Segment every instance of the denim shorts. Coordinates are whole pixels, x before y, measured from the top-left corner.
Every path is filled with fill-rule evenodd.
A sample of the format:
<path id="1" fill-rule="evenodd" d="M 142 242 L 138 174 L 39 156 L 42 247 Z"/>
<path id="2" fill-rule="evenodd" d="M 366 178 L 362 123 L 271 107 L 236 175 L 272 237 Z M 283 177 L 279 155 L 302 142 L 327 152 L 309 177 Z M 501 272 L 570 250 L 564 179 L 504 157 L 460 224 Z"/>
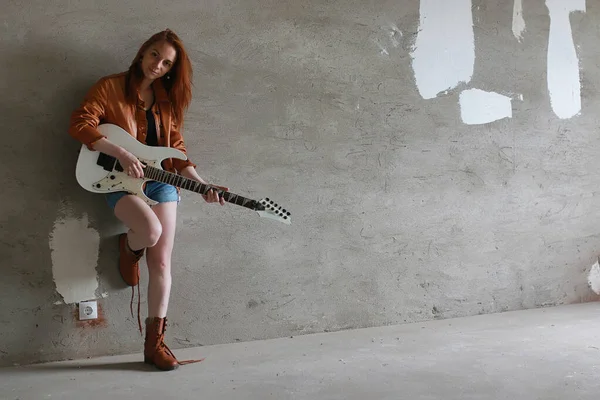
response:
<path id="1" fill-rule="evenodd" d="M 180 201 L 180 196 L 176 187 L 165 183 L 154 181 L 148 181 L 144 189 L 144 193 L 151 199 L 159 203 Z M 121 198 L 131 193 L 123 191 L 113 192 L 105 195 L 108 204 L 113 210 L 116 204 Z"/>

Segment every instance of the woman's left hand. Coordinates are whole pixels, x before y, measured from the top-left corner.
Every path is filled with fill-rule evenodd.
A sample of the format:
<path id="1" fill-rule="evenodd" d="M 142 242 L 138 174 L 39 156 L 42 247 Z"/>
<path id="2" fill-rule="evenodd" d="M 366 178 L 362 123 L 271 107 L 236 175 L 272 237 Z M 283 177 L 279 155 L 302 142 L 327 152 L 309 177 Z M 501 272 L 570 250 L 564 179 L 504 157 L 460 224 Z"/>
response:
<path id="1" fill-rule="evenodd" d="M 218 202 L 222 205 L 224 205 L 225 201 L 223 197 L 219 196 L 219 192 L 212 189 L 210 189 L 207 193 L 207 195 L 201 195 L 204 197 L 205 201 L 209 203 Z M 220 189 L 224 191 L 230 190 L 226 187 L 214 185 L 210 185 L 213 187 Z"/>

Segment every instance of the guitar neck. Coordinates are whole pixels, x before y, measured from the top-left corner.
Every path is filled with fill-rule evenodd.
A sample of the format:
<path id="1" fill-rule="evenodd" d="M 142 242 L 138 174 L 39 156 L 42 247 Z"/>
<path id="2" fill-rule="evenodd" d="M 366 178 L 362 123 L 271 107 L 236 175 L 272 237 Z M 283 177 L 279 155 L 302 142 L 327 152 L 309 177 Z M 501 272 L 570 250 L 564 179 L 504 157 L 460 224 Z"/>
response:
<path id="1" fill-rule="evenodd" d="M 246 198 L 242 196 L 216 188 L 182 176 L 174 173 L 150 166 L 146 166 L 144 169 L 144 174 L 146 178 L 175 186 L 187 190 L 204 195 L 207 195 L 208 191 L 211 189 L 218 191 L 227 202 L 248 208 L 252 210 L 261 210 L 264 208 L 255 200 Z"/>

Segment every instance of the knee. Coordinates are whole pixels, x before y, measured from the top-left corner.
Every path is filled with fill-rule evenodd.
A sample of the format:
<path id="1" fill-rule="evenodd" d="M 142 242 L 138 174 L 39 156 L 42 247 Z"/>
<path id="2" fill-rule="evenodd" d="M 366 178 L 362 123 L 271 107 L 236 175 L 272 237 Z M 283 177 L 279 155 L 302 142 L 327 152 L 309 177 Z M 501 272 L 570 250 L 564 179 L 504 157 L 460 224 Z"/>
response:
<path id="1" fill-rule="evenodd" d="M 144 240 L 146 244 L 145 248 L 146 247 L 151 247 L 155 246 L 158 242 L 162 234 L 162 226 L 158 221 L 149 225 L 145 231 Z"/>
<path id="2" fill-rule="evenodd" d="M 148 265 L 149 273 L 156 276 L 170 276 L 170 264 L 167 259 L 159 255 L 155 255 L 151 257 L 149 253 L 147 265 Z"/>

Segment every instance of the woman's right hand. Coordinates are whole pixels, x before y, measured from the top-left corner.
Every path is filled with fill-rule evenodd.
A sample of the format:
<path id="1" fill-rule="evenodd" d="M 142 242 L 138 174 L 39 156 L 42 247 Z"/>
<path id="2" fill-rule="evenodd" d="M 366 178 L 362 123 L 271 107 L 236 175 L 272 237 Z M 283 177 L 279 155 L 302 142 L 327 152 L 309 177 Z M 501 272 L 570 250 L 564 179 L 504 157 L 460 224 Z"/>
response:
<path id="1" fill-rule="evenodd" d="M 102 152 L 118 159 L 119 163 L 123 168 L 123 172 L 130 176 L 138 178 L 143 178 L 144 176 L 143 168 L 145 167 L 134 155 L 115 143 L 109 142 L 111 141 L 104 137 L 103 138 L 94 143 L 93 146 L 94 150 Z"/>
<path id="2" fill-rule="evenodd" d="M 123 149 L 122 155 L 118 158 L 119 162 L 123 168 L 123 172 L 130 176 L 138 178 L 143 178 L 144 174 L 143 170 L 144 166 L 133 154 Z"/>

